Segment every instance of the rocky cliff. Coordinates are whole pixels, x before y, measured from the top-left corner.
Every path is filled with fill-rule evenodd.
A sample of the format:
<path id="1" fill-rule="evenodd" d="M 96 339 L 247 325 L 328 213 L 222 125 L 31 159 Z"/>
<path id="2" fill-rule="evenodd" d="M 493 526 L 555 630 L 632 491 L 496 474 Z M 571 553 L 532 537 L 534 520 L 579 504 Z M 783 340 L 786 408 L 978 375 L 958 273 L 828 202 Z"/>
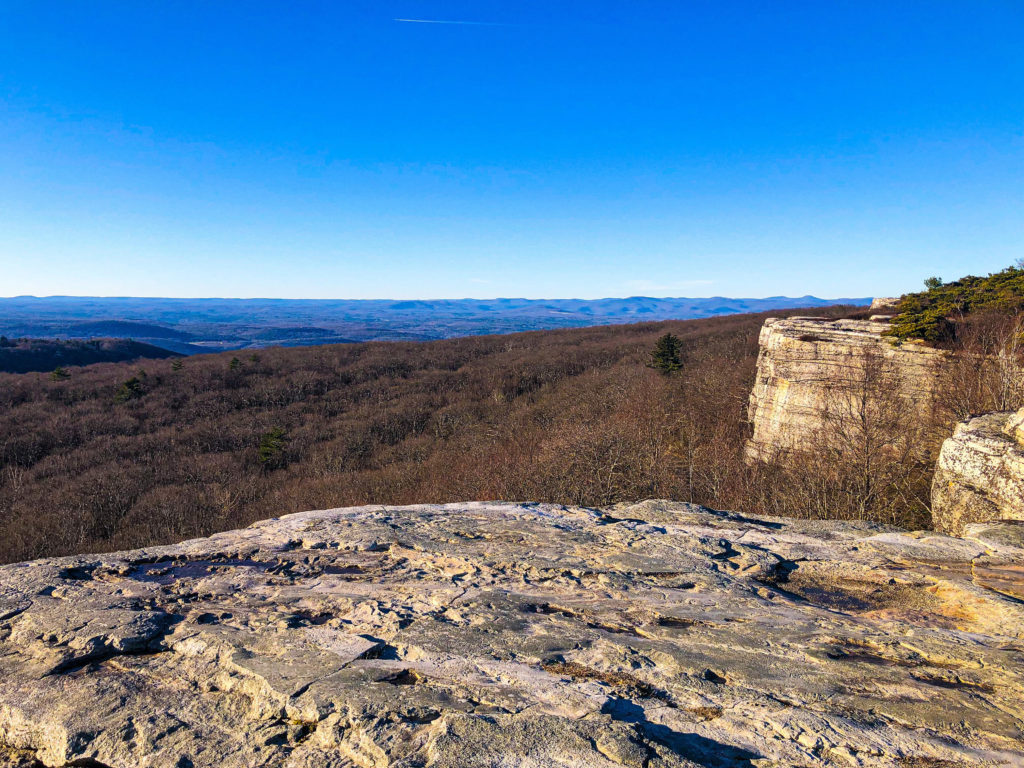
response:
<path id="1" fill-rule="evenodd" d="M 46 560 L 0 567 L 0 766 L 174 767 L 345 766 L 592 768 L 859 766 L 1020 766 L 1024 741 L 1024 526 L 972 525 L 966 538 L 902 533 L 866 524 L 743 517 L 678 503 L 646 502 L 601 510 L 493 503 L 395 508 L 371 507 L 301 513 L 183 544 L 107 555 Z"/>
<path id="2" fill-rule="evenodd" d="M 953 435 L 942 444 L 932 489 L 932 517 L 937 529 L 959 535 L 969 523 L 1003 520 L 1024 521 L 1024 408 L 1016 412 L 989 413 L 957 425 Z"/>
<path id="3" fill-rule="evenodd" d="M 915 343 L 894 344 L 881 335 L 888 326 L 885 322 L 794 317 L 767 319 L 762 329 L 756 379 L 750 398 L 748 414 L 753 427 L 752 439 L 747 443 L 750 458 L 769 458 L 781 451 L 809 448 L 829 430 L 829 407 L 839 398 L 849 411 L 860 390 L 873 386 L 885 393 L 897 393 L 907 408 L 924 419 L 931 410 L 938 367 L 946 356 L 946 352 Z"/>

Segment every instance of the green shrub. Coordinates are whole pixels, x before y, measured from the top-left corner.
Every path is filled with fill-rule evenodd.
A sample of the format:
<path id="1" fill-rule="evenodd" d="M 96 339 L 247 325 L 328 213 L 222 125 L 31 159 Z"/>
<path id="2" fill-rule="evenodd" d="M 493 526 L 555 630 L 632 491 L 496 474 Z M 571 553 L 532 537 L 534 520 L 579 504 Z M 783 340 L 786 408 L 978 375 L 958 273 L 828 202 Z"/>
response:
<path id="1" fill-rule="evenodd" d="M 886 334 L 899 340 L 920 339 L 934 343 L 946 342 L 954 337 L 955 323 L 964 320 L 968 315 L 983 311 L 993 311 L 1009 315 L 1024 310 L 1024 268 L 1014 266 L 985 277 L 968 276 L 944 285 L 937 277 L 925 280 L 926 290 L 902 296 L 897 308 L 898 312 Z"/>
<path id="2" fill-rule="evenodd" d="M 138 376 L 133 376 L 122 383 L 115 395 L 115 400 L 121 403 L 142 397 L 145 393 L 143 385 L 143 379 Z"/>

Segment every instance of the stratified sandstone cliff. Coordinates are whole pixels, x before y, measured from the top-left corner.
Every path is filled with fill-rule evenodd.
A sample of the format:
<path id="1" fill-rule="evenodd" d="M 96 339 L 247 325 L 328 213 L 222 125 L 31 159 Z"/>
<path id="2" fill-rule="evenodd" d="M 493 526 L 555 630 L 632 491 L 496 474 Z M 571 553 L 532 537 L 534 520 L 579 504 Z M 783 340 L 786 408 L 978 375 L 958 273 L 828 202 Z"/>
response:
<path id="1" fill-rule="evenodd" d="M 971 523 L 998 520 L 1024 520 L 1024 409 L 1016 412 L 989 413 L 957 425 L 953 435 L 942 444 L 932 488 L 932 516 L 936 528 L 958 535 Z"/>
<path id="2" fill-rule="evenodd" d="M 394 508 L 371 507 L 302 513 L 180 545 L 99 556 L 48 560 L 0 567 L 0 766 L 148 767 L 363 766 L 536 768 L 866 766 L 1019 766 L 1024 748 L 1024 527 L 973 526 L 968 539 L 896 532 L 865 524 L 749 518 L 677 503 L 646 502 L 603 510 L 492 503 Z"/>
<path id="3" fill-rule="evenodd" d="M 913 414 L 924 420 L 931 412 L 938 367 L 946 356 L 946 352 L 915 343 L 894 344 L 882 334 L 889 325 L 883 322 L 796 317 L 767 319 L 762 329 L 756 379 L 750 398 L 748 414 L 754 430 L 747 449 L 750 458 L 770 458 L 781 451 L 810 450 L 830 429 L 830 408 L 840 399 L 846 412 L 857 411 L 853 401 L 868 387 L 874 387 L 881 393 L 894 393 Z"/>

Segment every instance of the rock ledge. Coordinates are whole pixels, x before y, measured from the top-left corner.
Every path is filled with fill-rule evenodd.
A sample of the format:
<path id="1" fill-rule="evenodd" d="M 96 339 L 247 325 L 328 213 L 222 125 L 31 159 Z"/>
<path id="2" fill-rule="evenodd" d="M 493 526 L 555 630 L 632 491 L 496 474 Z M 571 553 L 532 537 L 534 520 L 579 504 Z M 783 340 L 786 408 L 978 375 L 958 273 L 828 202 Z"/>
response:
<path id="1" fill-rule="evenodd" d="M 1021 766 L 1024 708 L 1024 526 L 975 524 L 962 539 L 927 533 L 907 534 L 872 525 L 750 518 L 678 503 L 650 501 L 600 510 L 529 504 L 483 503 L 396 508 L 368 507 L 301 513 L 183 544 L 100 556 L 54 559 L 0 567 L 0 766 L 189 767 L 489 766 L 612 768 L 800 766 Z"/>

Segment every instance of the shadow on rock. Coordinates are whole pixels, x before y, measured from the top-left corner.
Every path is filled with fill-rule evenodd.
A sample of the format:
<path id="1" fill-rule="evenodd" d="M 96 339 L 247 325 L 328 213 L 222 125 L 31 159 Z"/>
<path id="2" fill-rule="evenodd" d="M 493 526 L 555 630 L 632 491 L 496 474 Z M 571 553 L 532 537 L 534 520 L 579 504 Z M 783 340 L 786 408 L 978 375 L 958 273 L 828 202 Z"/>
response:
<path id="1" fill-rule="evenodd" d="M 624 699 L 610 698 L 601 711 L 618 721 L 636 724 L 644 736 L 669 748 L 685 758 L 708 768 L 753 768 L 753 761 L 762 757 L 748 750 L 721 743 L 696 734 L 679 733 L 664 725 L 651 722 L 647 719 L 643 708 L 635 703 Z"/>

